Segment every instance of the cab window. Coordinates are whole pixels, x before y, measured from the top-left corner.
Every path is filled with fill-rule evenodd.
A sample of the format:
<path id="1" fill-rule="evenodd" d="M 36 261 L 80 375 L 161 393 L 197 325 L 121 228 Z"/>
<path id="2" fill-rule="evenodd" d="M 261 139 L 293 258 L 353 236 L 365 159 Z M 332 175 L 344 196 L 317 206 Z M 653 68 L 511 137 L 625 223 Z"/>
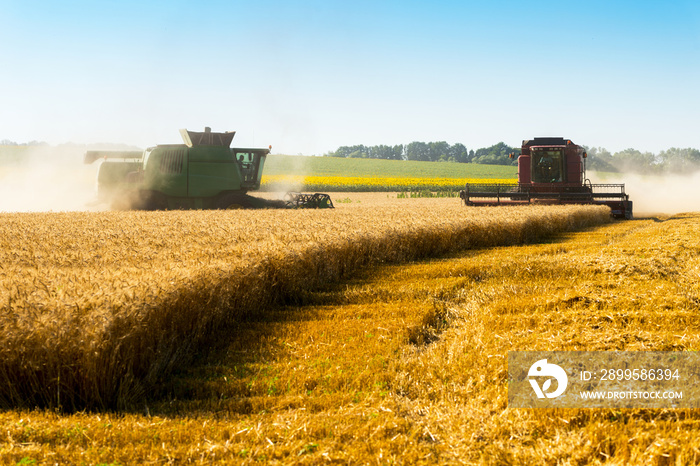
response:
<path id="1" fill-rule="evenodd" d="M 533 151 L 532 164 L 533 181 L 544 183 L 561 182 L 563 174 L 563 155 L 561 150 L 539 150 Z"/>

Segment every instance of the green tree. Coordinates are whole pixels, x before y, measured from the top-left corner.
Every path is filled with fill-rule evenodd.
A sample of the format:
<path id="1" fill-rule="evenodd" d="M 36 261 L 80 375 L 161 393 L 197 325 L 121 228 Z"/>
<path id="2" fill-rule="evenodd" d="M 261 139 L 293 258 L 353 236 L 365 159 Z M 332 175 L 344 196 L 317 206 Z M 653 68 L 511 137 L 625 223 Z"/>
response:
<path id="1" fill-rule="evenodd" d="M 475 163 L 486 164 L 511 165 L 517 165 L 517 157 L 510 159 L 510 153 L 515 152 L 519 153 L 519 149 L 518 151 L 502 142 L 499 143 L 487 148 L 478 149 L 475 153 L 474 158 L 471 160 Z"/>
<path id="2" fill-rule="evenodd" d="M 467 150 L 465 146 L 461 143 L 457 143 L 449 147 L 449 160 L 454 162 L 463 163 L 468 162 L 469 155 Z"/>
<path id="3" fill-rule="evenodd" d="M 438 142 L 432 142 L 428 143 L 429 153 L 428 160 L 433 161 L 447 161 L 449 157 L 449 144 L 443 140 Z"/>
<path id="4" fill-rule="evenodd" d="M 421 142 L 412 142 L 406 146 L 406 156 L 407 160 L 422 161 L 429 161 L 430 152 L 428 144 Z"/>
<path id="5" fill-rule="evenodd" d="M 650 173 L 659 171 L 660 166 L 656 162 L 654 154 L 647 152 L 643 153 L 635 149 L 629 148 L 614 154 L 611 163 L 620 171 L 625 172 Z"/>
<path id="6" fill-rule="evenodd" d="M 603 172 L 616 172 L 619 170 L 613 165 L 612 154 L 604 148 L 588 148 L 584 146 L 587 154 L 586 167 L 587 170 Z"/>
<path id="7" fill-rule="evenodd" d="M 672 173 L 687 173 L 700 170 L 700 150 L 689 148 L 684 149 L 676 148 L 672 148 L 661 152 L 658 157 L 658 160 L 664 171 Z"/>

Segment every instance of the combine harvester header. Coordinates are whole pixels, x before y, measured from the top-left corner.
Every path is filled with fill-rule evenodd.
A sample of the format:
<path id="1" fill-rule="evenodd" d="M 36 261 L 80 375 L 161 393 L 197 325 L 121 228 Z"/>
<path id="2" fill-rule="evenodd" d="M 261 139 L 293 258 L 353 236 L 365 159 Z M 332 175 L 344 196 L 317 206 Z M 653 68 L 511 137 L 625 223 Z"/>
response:
<path id="1" fill-rule="evenodd" d="M 587 154 L 583 148 L 569 140 L 548 137 L 522 141 L 521 154 L 518 158 L 518 184 L 489 185 L 467 184 L 464 190 L 460 191 L 460 197 L 467 206 L 489 205 L 524 204 L 534 203 L 541 204 L 597 204 L 610 206 L 613 217 L 629 219 L 633 218 L 633 203 L 625 192 L 624 184 L 593 184 L 585 175 L 585 161 Z"/>

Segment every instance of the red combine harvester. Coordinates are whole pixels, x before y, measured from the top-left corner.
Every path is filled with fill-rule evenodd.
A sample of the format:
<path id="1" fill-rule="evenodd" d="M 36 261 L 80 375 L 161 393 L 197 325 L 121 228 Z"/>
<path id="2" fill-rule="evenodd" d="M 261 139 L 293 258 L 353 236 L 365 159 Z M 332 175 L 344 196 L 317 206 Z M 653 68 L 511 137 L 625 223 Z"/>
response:
<path id="1" fill-rule="evenodd" d="M 518 184 L 485 185 L 467 184 L 464 190 L 460 191 L 460 197 L 467 206 L 526 204 L 597 204 L 610 206 L 612 217 L 632 219 L 633 203 L 625 192 L 623 184 L 593 184 L 585 176 L 585 161 L 587 154 L 582 147 L 562 138 L 537 138 L 523 141 L 521 154 L 518 158 Z"/>

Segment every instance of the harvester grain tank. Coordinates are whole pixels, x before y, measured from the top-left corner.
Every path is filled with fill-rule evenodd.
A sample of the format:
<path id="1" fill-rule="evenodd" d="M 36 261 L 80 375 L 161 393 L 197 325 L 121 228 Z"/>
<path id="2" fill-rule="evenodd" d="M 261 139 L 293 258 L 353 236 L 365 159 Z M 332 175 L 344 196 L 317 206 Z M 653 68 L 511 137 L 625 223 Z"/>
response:
<path id="1" fill-rule="evenodd" d="M 152 210 L 175 209 L 285 208 L 333 208 L 332 202 L 328 194 L 318 193 L 311 195 L 289 192 L 284 201 L 269 200 L 251 196 L 246 193 L 260 189 L 263 167 L 271 149 L 230 147 L 235 132 L 214 133 L 207 127 L 204 132 L 179 130 L 185 144 L 158 145 L 139 152 L 88 151 L 85 155 L 85 163 L 92 163 L 96 160 L 105 159 L 98 169 L 97 184 L 98 202 L 107 202 L 117 209 L 143 209 Z"/>
<path id="2" fill-rule="evenodd" d="M 585 167 L 586 153 L 583 147 L 575 144 L 570 140 L 548 137 L 522 141 L 521 154 L 518 158 L 518 184 L 481 185 L 475 184 L 467 184 L 464 190 L 460 191 L 460 197 L 467 206 L 517 204 L 597 204 L 610 206 L 613 217 L 631 219 L 633 215 L 633 203 L 625 192 L 624 184 L 593 184 L 586 178 Z"/>

